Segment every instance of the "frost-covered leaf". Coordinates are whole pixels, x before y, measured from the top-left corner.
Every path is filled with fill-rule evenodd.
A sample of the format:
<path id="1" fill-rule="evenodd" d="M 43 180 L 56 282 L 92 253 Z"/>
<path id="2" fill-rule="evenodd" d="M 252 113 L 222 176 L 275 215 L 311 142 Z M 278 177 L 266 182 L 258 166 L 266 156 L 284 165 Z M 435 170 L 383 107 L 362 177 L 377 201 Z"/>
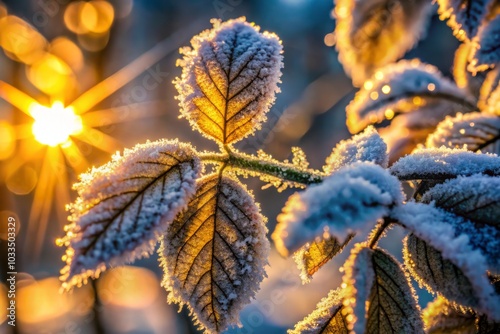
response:
<path id="1" fill-rule="evenodd" d="M 203 32 L 191 40 L 192 47 L 182 48 L 181 53 L 185 56 L 177 62 L 182 68 L 182 75 L 174 81 L 179 94 L 177 98 L 180 102 L 182 116 L 187 118 L 192 126 L 196 128 L 203 134 L 223 144 L 235 142 L 253 133 L 266 118 L 266 114 L 275 99 L 275 93 L 280 92 L 277 85 L 280 81 L 282 62 L 282 46 L 277 36 L 267 32 L 259 33 L 259 27 L 246 22 L 244 17 L 222 23 L 217 20 L 213 20 L 214 28 Z"/>
<path id="2" fill-rule="evenodd" d="M 429 136 L 426 141 L 426 146 L 432 148 L 444 146 L 451 148 L 466 148 L 472 151 L 479 151 L 493 153 L 500 153 L 500 117 L 483 113 L 474 112 L 467 114 L 458 114 L 454 117 L 448 117 L 438 125 L 434 133 Z"/>
<path id="3" fill-rule="evenodd" d="M 165 275 L 162 285 L 169 291 L 168 300 L 182 305 L 187 304 L 197 322 L 210 333 L 221 332 L 227 328 L 238 323 L 238 313 L 254 296 L 265 274 L 264 267 L 267 263 L 269 248 L 263 217 L 251 194 L 237 180 L 220 175 L 212 174 L 199 180 L 196 194 L 189 204 L 186 212 L 176 218 L 162 239 L 159 252 Z"/>
<path id="4" fill-rule="evenodd" d="M 288 334 L 349 334 L 349 331 L 345 317 L 343 313 L 344 308 L 342 303 L 343 293 L 340 289 L 335 290 L 331 290 L 327 297 L 323 298 L 317 305 L 315 310 L 301 321 L 296 324 L 294 329 L 288 331 Z"/>
<path id="5" fill-rule="evenodd" d="M 337 42 L 336 46 L 339 53 L 339 59 L 343 65 L 346 72 L 351 75 L 354 85 L 358 86 L 371 76 L 376 69 L 394 61 L 403 56 L 405 52 L 412 48 L 425 31 L 430 6 L 430 2 L 426 0 L 378 0 L 372 1 L 360 0 L 337 0 L 334 12 L 336 19 L 336 25 L 335 34 Z"/>
<path id="6" fill-rule="evenodd" d="M 479 29 L 477 36 L 472 40 L 473 46 L 470 56 L 470 63 L 468 70 L 473 73 L 484 71 L 494 66 L 500 62 L 500 41 L 499 37 L 500 33 L 500 16 L 498 16 L 490 21 L 484 22 Z"/>
<path id="7" fill-rule="evenodd" d="M 500 89 L 498 89 L 500 82 L 500 67 L 497 66 L 490 71 L 477 73 L 479 77 L 482 73 L 487 73 L 478 95 L 479 95 L 478 106 L 480 110 L 489 112 L 493 114 L 500 115 L 498 101 L 500 97 Z"/>
<path id="8" fill-rule="evenodd" d="M 473 96 L 479 96 L 480 91 L 482 86 L 486 79 L 489 75 L 489 71 L 485 71 L 474 74 L 468 71 L 469 61 L 469 55 L 471 51 L 472 47 L 472 43 L 466 42 L 460 45 L 457 49 L 455 53 L 454 61 L 453 66 L 453 76 L 456 83 L 459 88 L 464 89 L 469 92 Z"/>
<path id="9" fill-rule="evenodd" d="M 388 164 L 387 150 L 387 146 L 373 127 L 369 127 L 361 133 L 352 137 L 351 139 L 342 141 L 336 145 L 329 157 L 327 157 L 324 169 L 325 173 L 329 174 L 349 164 L 360 161 L 372 162 L 386 168 Z"/>
<path id="10" fill-rule="evenodd" d="M 475 101 L 471 98 L 466 96 L 465 92 L 448 79 L 442 76 L 438 69 L 431 65 L 421 63 L 416 59 L 410 60 L 403 60 L 380 69 L 371 79 L 365 82 L 363 87 L 356 93 L 355 97 L 347 107 L 347 125 L 351 133 L 357 133 L 371 124 L 379 123 L 387 119 L 391 119 L 399 114 L 413 112 L 423 108 L 432 109 L 434 113 L 428 113 L 426 121 L 428 123 L 432 121 L 436 124 L 446 115 L 442 115 L 443 103 L 450 105 L 458 109 L 463 108 L 475 108 Z M 464 97 L 468 104 L 463 107 Z M 451 109 L 448 113 L 455 111 Z M 422 115 L 416 116 L 422 118 Z"/>
<path id="11" fill-rule="evenodd" d="M 432 188 L 423 195 L 422 202 L 427 203 L 433 202 L 435 205 L 455 214 L 477 223 L 490 225 L 500 227 L 500 178 L 481 175 L 475 175 L 468 177 L 459 177 L 455 179 L 449 180 Z"/>
<path id="12" fill-rule="evenodd" d="M 448 19 L 447 23 L 453 30 L 455 36 L 460 40 L 471 39 L 477 34 L 479 27 L 487 15 L 492 3 L 495 1 L 491 0 L 437 0 L 439 7 L 438 12 L 442 20 Z"/>
<path id="13" fill-rule="evenodd" d="M 328 238 L 317 241 L 314 241 L 305 245 L 294 254 L 294 258 L 300 271 L 300 275 L 303 283 L 308 283 L 312 278 L 312 277 L 318 270 L 335 256 L 341 253 L 347 244 L 351 241 L 354 235 L 350 234 L 345 241 L 339 242 L 337 238 L 332 236 Z"/>
<path id="14" fill-rule="evenodd" d="M 438 296 L 435 300 L 427 305 L 426 309 L 423 310 L 423 318 L 428 334 L 476 334 L 476 314 L 471 310 L 452 303 L 442 296 Z"/>
<path id="15" fill-rule="evenodd" d="M 358 162 L 340 169 L 325 179 L 321 184 L 309 186 L 305 191 L 291 195 L 278 218 L 278 224 L 272 236 L 278 250 L 283 256 L 296 251 L 307 242 L 316 241 L 332 236 L 344 241 L 350 233 L 365 232 L 375 226 L 377 220 L 385 216 L 389 211 L 389 207 L 404 200 L 399 181 L 388 173 L 385 169 L 372 163 L 364 162 Z"/>
<path id="16" fill-rule="evenodd" d="M 423 325 L 420 315 L 420 310 L 416 301 L 416 296 L 408 280 L 398 262 L 385 252 L 379 249 L 373 250 L 359 245 L 353 251 L 345 266 L 345 274 L 343 278 L 343 285 L 346 286 L 344 300 L 349 328 L 355 333 L 375 334 L 384 333 L 423 333 Z"/>
<path id="17" fill-rule="evenodd" d="M 391 216 L 412 232 L 405 240 L 404 257 L 406 265 L 414 277 L 418 278 L 419 284 L 425 286 L 430 292 L 436 292 L 450 300 L 465 306 L 473 308 L 495 319 L 500 316 L 500 296 L 496 295 L 493 287 L 490 283 L 487 275 L 488 265 L 488 259 L 472 243 L 469 238 L 469 231 L 458 231 L 457 226 L 472 224 L 453 214 L 426 204 L 410 202 L 393 209 Z"/>
<path id="18" fill-rule="evenodd" d="M 475 174 L 500 175 L 500 157 L 494 154 L 488 154 L 476 153 L 463 149 L 453 149 L 443 147 L 439 148 L 423 148 L 415 150 L 413 153 L 402 158 L 392 165 L 390 169 L 391 173 L 396 176 L 401 180 L 442 180 L 450 178 L 454 178 L 460 175 L 465 176 L 469 176 Z"/>
<path id="19" fill-rule="evenodd" d="M 137 145 L 132 150 L 125 149 L 122 157 L 118 154 L 114 156 L 112 161 L 85 174 L 80 175 L 80 182 L 73 186 L 80 196 L 68 207 L 71 213 L 70 222 L 65 228 L 66 234 L 58 243 L 67 247 L 64 259 L 67 265 L 61 272 L 61 279 L 65 281 L 64 287 L 68 288 L 85 283 L 89 277 L 98 277 L 100 272 L 111 266 L 121 265 L 147 255 L 152 252 L 158 238 L 168 227 L 179 212 L 183 211 L 195 191 L 195 183 L 202 168 L 193 148 L 189 145 L 174 141 L 161 140 Z"/>

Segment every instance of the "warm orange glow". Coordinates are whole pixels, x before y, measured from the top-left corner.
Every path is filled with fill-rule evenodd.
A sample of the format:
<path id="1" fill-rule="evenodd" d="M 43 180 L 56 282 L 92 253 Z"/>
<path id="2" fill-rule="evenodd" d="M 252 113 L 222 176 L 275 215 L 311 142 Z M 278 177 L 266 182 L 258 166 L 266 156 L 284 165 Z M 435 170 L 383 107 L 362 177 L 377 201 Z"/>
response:
<path id="1" fill-rule="evenodd" d="M 80 134 L 83 129 L 83 125 L 81 117 L 75 114 L 73 107 L 66 107 L 60 102 L 54 102 L 50 108 L 36 103 L 30 106 L 30 112 L 35 121 L 34 121 L 32 130 L 36 140 L 41 143 L 46 145 L 53 146 L 64 144 L 68 141 L 70 136 Z"/>
<path id="2" fill-rule="evenodd" d="M 18 17 L 10 15 L 0 18 L 0 46 L 3 48 L 6 55 L 14 60 L 30 64 L 43 56 L 47 42 L 43 36 L 30 25 Z"/>
<path id="3" fill-rule="evenodd" d="M 74 71 L 78 71 L 82 68 L 84 64 L 84 60 L 82 52 L 78 46 L 72 41 L 65 37 L 58 37 L 51 42 L 49 48 L 49 52 L 57 57 L 63 61 L 71 67 Z"/>
<path id="4" fill-rule="evenodd" d="M 7 175 L 6 180 L 6 185 L 10 192 L 19 195 L 25 195 L 30 193 L 35 187 L 38 181 L 38 175 L 35 169 L 28 165 L 24 165 L 15 170 Z"/>
<path id="5" fill-rule="evenodd" d="M 124 266 L 112 270 L 108 272 L 97 282 L 98 294 L 103 304 L 110 304 L 130 308 L 142 309 L 151 305 L 159 296 L 160 291 L 159 286 L 159 282 L 154 273 L 149 270 L 141 268 L 129 266 Z"/>
<path id="6" fill-rule="evenodd" d="M 15 145 L 15 134 L 13 126 L 9 123 L 5 121 L 0 121 L 0 160 L 4 160 L 10 157 L 14 153 Z"/>
<path id="7" fill-rule="evenodd" d="M 114 19 L 114 8 L 109 2 L 103 1 L 79 1 L 71 3 L 67 7 L 64 16 L 64 20 L 67 27 L 71 31 L 80 35 L 91 33 L 97 33 L 97 34 L 106 32 L 110 29 Z"/>
<path id="8" fill-rule="evenodd" d="M 47 53 L 32 65 L 27 71 L 29 80 L 40 90 L 50 95 L 64 95 L 63 92 L 70 91 L 74 81 L 72 69 L 62 60 L 53 54 Z"/>

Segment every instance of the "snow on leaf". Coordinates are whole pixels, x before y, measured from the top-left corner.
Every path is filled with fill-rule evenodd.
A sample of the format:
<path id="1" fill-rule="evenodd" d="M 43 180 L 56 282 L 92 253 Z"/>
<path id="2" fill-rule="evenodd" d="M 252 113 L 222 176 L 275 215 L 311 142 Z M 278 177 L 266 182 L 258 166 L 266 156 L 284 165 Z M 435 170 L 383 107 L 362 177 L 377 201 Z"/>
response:
<path id="1" fill-rule="evenodd" d="M 361 133 L 352 137 L 351 139 L 342 141 L 336 145 L 331 154 L 327 157 L 325 165 L 323 168 L 326 174 L 330 174 L 335 171 L 345 166 L 358 161 L 363 161 L 372 162 L 386 168 L 388 164 L 387 157 L 387 146 L 374 128 L 370 126 Z"/>
<path id="2" fill-rule="evenodd" d="M 479 95 L 478 106 L 480 110 L 488 112 L 492 114 L 500 115 L 500 105 L 498 104 L 500 97 L 500 89 L 498 89 L 500 81 L 500 67 L 496 67 L 488 72 L 482 72 L 478 73 L 478 77 L 483 73 L 487 73 L 478 95 Z"/>
<path id="3" fill-rule="evenodd" d="M 277 35 L 267 32 L 259 33 L 260 27 L 246 22 L 244 17 L 222 23 L 218 20 L 213 20 L 214 28 L 203 32 L 191 40 L 192 47 L 186 47 L 180 50 L 184 57 L 177 62 L 182 68 L 182 76 L 174 81 L 178 92 L 182 116 L 187 118 L 192 126 L 208 137 L 224 144 L 235 142 L 253 133 L 266 118 L 266 114 L 275 99 L 275 93 L 280 92 L 277 85 L 280 81 L 282 62 L 282 47 Z"/>
<path id="4" fill-rule="evenodd" d="M 452 178 L 459 176 L 469 176 L 475 174 L 500 175 L 500 157 L 494 154 L 486 154 L 476 153 L 463 149 L 453 149 L 442 147 L 440 148 L 423 148 L 417 149 L 411 154 L 400 159 L 390 167 L 390 172 L 401 180 L 442 180 Z"/>
<path id="5" fill-rule="evenodd" d="M 85 174 L 80 175 L 80 182 L 73 186 L 80 196 L 68 207 L 71 213 L 70 222 L 65 228 L 66 234 L 58 243 L 67 247 L 64 258 L 67 265 L 61 272 L 64 287 L 68 289 L 86 282 L 89 277 L 95 278 L 108 267 L 123 264 L 147 255 L 152 252 L 158 238 L 167 228 L 179 212 L 184 210 L 190 198 L 195 193 L 195 182 L 201 170 L 201 166 L 194 150 L 190 145 L 174 141 L 160 140 L 137 145 L 133 149 L 125 150 L 122 156 L 118 154 L 114 156 L 112 161 Z"/>
<path id="6" fill-rule="evenodd" d="M 432 148 L 444 146 L 451 148 L 466 148 L 472 151 L 478 151 L 494 153 L 500 153 L 500 117 L 483 113 L 474 112 L 467 114 L 458 114 L 454 117 L 448 117 L 438 125 L 434 133 L 429 136 L 426 141 L 426 146 Z"/>
<path id="7" fill-rule="evenodd" d="M 490 225 L 500 227 L 500 223 L 499 219 L 500 213 L 500 178 L 481 175 L 475 175 L 468 177 L 460 177 L 449 180 L 441 184 L 436 185 L 424 194 L 421 201 L 425 203 L 433 202 L 438 207 L 442 208 L 455 214 L 477 223 Z"/>
<path id="8" fill-rule="evenodd" d="M 372 78 L 365 82 L 363 87 L 356 93 L 355 97 L 346 108 L 347 118 L 347 125 L 351 133 L 357 133 L 371 124 L 379 123 L 387 119 L 391 119 L 399 114 L 412 112 L 425 106 L 440 113 L 441 106 L 437 107 L 433 105 L 443 103 L 450 104 L 459 109 L 464 108 L 461 104 L 466 94 L 447 78 L 443 77 L 437 68 L 431 65 L 421 63 L 416 59 L 412 60 L 402 60 L 397 63 L 386 66 L 377 71 Z M 467 107 L 475 107 L 475 101 L 471 98 L 466 96 L 468 103 Z M 430 113 L 428 122 L 440 116 L 434 116 Z M 439 123 L 440 119 L 433 124 Z"/>
<path id="9" fill-rule="evenodd" d="M 343 306 L 342 304 L 343 292 L 339 289 L 329 291 L 328 296 L 322 299 L 317 305 L 315 310 L 301 321 L 296 324 L 293 330 L 288 330 L 288 334 L 349 334 L 346 320 L 343 314 Z"/>
<path id="10" fill-rule="evenodd" d="M 159 252 L 163 269 L 165 274 L 162 284 L 169 293 L 168 301 L 183 305 L 187 304 L 196 321 L 209 333 L 220 332 L 238 323 L 238 313 L 255 295 L 260 283 L 265 276 L 264 266 L 268 263 L 269 243 L 266 237 L 267 228 L 263 225 L 265 218 L 260 214 L 260 210 L 253 197 L 237 180 L 220 175 L 212 174 L 199 180 L 196 194 L 189 204 L 188 209 L 174 221 L 162 239 Z"/>
<path id="11" fill-rule="evenodd" d="M 470 223 L 455 215 L 427 204 L 411 202 L 393 209 L 391 216 L 412 232 L 405 240 L 404 257 L 406 265 L 414 277 L 418 277 L 419 284 L 424 286 L 431 292 L 435 292 L 461 305 L 475 308 L 478 312 L 483 313 L 495 319 L 500 316 L 500 296 L 496 295 L 493 287 L 490 283 L 487 275 L 488 265 L 486 257 L 482 254 L 480 249 L 475 248 L 470 239 L 467 232 L 463 233 L 457 230 L 457 226 Z"/>
<path id="12" fill-rule="evenodd" d="M 488 71 L 485 71 L 477 73 L 475 75 L 468 71 L 467 69 L 470 63 L 469 60 L 469 55 L 472 48 L 472 43 L 466 42 L 460 45 L 457 49 L 455 53 L 454 61 L 453 66 L 453 77 L 456 83 L 459 88 L 467 90 L 472 96 L 479 96 L 480 91 L 489 73 Z"/>
<path id="13" fill-rule="evenodd" d="M 325 179 L 321 184 L 309 186 L 305 191 L 293 194 L 288 200 L 282 212 L 278 217 L 278 224 L 272 236 L 278 250 L 285 256 L 296 251 L 306 243 L 315 240 L 319 241 L 323 238 L 336 237 L 340 240 L 345 240 L 349 234 L 357 232 L 365 232 L 373 227 L 377 220 L 385 216 L 389 212 L 389 207 L 402 201 L 402 193 L 400 183 L 383 168 L 372 163 L 364 162 L 358 162 L 342 168 Z"/>
<path id="14" fill-rule="evenodd" d="M 337 238 L 332 236 L 326 239 L 323 239 L 319 241 L 314 241 L 305 245 L 294 254 L 294 258 L 300 271 L 301 271 L 300 275 L 303 283 L 308 283 L 312 278 L 312 277 L 318 270 L 335 256 L 341 253 L 347 244 L 351 241 L 354 235 L 350 234 L 345 241 L 339 242 Z"/>
<path id="15" fill-rule="evenodd" d="M 411 48 L 424 34 L 431 2 L 424 0 L 409 1 L 403 0 L 381 0 L 371 1 L 337 0 L 334 12 L 336 19 L 336 25 L 335 34 L 337 42 L 336 46 L 339 53 L 339 59 L 347 73 L 351 75 L 354 85 L 359 86 L 375 72 L 378 68 L 395 61 Z"/>
<path id="16" fill-rule="evenodd" d="M 491 5 L 495 1 L 491 0 L 437 0 L 439 7 L 438 12 L 442 20 L 448 19 L 447 23 L 453 30 L 455 36 L 460 40 L 471 39 L 477 34 L 479 27 L 488 14 L 488 11 Z"/>
<path id="17" fill-rule="evenodd" d="M 345 266 L 345 274 L 342 281 L 345 286 L 344 306 L 346 310 L 349 327 L 355 333 L 377 334 L 382 333 L 423 333 L 423 325 L 420 316 L 420 310 L 416 302 L 416 296 L 400 265 L 387 253 L 379 249 L 373 250 L 359 245 L 353 251 Z"/>
<path id="18" fill-rule="evenodd" d="M 473 73 L 484 71 L 495 66 L 496 64 L 500 62 L 500 52 L 498 51 L 500 47 L 500 40 L 498 37 L 500 33 L 500 16 L 499 16 L 490 21 L 484 22 L 480 27 L 477 36 L 472 40 L 473 46 L 469 57 L 470 61 L 468 68 L 469 71 Z"/>
<path id="19" fill-rule="evenodd" d="M 452 303 L 442 296 L 438 296 L 433 302 L 429 303 L 423 311 L 423 318 L 428 334 L 476 334 L 476 313 L 469 309 L 464 308 Z"/>

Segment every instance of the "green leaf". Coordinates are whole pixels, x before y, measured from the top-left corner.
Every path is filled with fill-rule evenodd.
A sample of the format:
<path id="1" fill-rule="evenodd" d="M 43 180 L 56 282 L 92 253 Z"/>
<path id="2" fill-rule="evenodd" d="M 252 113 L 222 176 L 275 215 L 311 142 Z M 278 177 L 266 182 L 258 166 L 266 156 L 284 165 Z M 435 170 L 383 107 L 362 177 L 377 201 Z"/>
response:
<path id="1" fill-rule="evenodd" d="M 294 254 L 294 258 L 301 273 L 302 282 L 306 283 L 310 281 L 312 277 L 318 270 L 335 256 L 341 253 L 347 244 L 351 241 L 355 234 L 350 234 L 343 243 L 339 242 L 337 238 L 333 236 L 329 238 L 307 244 Z"/>
<path id="2" fill-rule="evenodd" d="M 385 252 L 379 249 L 374 250 L 358 245 L 351 255 L 346 264 L 343 281 L 346 288 L 344 303 L 348 314 L 347 319 L 351 328 L 357 333 L 373 334 L 386 333 L 423 333 L 423 325 L 420 315 L 420 310 L 417 304 L 415 295 L 408 280 L 398 262 Z"/>
<path id="3" fill-rule="evenodd" d="M 423 317 L 428 334 L 476 334 L 476 313 L 467 308 L 459 307 L 440 295 L 437 299 L 430 303 L 423 312 Z"/>
<path id="4" fill-rule="evenodd" d="M 345 310 L 342 304 L 342 291 L 338 290 L 331 290 L 327 297 L 323 298 L 317 305 L 315 310 L 301 321 L 296 324 L 294 329 L 288 331 L 288 334 L 348 334 L 349 332 L 347 320 L 344 314 Z"/>
<path id="5" fill-rule="evenodd" d="M 162 285 L 169 291 L 169 302 L 187 304 L 197 322 L 210 333 L 220 332 L 238 323 L 238 312 L 254 297 L 265 274 L 264 267 L 267 263 L 269 248 L 264 219 L 251 194 L 237 180 L 217 174 L 213 174 L 200 179 L 194 199 L 189 203 L 187 211 L 177 217 L 161 241 L 160 256 L 165 275 Z"/>

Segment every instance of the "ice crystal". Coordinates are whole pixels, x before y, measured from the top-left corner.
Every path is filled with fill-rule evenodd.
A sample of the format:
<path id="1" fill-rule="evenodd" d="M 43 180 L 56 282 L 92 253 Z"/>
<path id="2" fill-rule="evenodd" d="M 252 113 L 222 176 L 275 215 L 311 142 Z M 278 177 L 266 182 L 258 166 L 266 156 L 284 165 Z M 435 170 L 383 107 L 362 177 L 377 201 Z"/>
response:
<path id="1" fill-rule="evenodd" d="M 264 267 L 267 263 L 269 248 L 269 242 L 266 237 L 265 218 L 260 214 L 260 210 L 253 197 L 238 180 L 215 174 L 211 174 L 198 181 L 198 188 L 195 196 L 188 205 L 188 210 L 176 218 L 163 238 L 159 252 L 165 276 L 162 284 L 169 293 L 168 300 L 182 305 L 187 304 L 195 319 L 207 332 L 218 333 L 233 325 L 238 324 L 238 312 L 254 297 L 265 274 Z"/>
<path id="2" fill-rule="evenodd" d="M 496 64 L 500 62 L 500 54 L 498 51 L 500 44 L 499 38 L 500 30 L 500 16 L 496 16 L 493 20 L 483 23 L 479 29 L 477 36 L 473 40 L 473 48 L 471 51 L 470 58 L 471 62 L 468 68 L 472 73 L 480 72 L 495 66 Z"/>
<path id="3" fill-rule="evenodd" d="M 282 44 L 276 35 L 268 32 L 259 33 L 260 27 L 246 22 L 244 17 L 222 23 L 218 20 L 213 20 L 214 27 L 199 34 L 191 40 L 191 47 L 186 47 L 180 50 L 184 57 L 177 62 L 182 68 L 182 76 L 174 81 L 179 94 L 178 98 L 182 115 L 188 119 L 191 125 L 205 135 L 223 144 L 235 142 L 255 132 L 266 118 L 266 114 L 275 99 L 275 94 L 280 91 L 277 85 L 280 81 L 282 62 Z"/>
<path id="4" fill-rule="evenodd" d="M 79 196 L 75 202 L 68 207 L 71 213 L 69 224 L 65 228 L 66 236 L 58 242 L 67 247 L 65 258 L 67 265 L 61 272 L 66 289 L 86 282 L 89 277 L 96 277 L 109 266 L 121 265 L 151 253 L 158 238 L 167 228 L 177 215 L 184 210 L 195 189 L 195 182 L 201 170 L 200 163 L 193 148 L 189 145 L 174 141 L 161 140 L 137 145 L 132 149 L 124 151 L 123 155 L 116 154 L 111 162 L 80 176 L 80 182 L 74 185 Z"/>
<path id="5" fill-rule="evenodd" d="M 475 313 L 469 309 L 464 308 L 452 303 L 440 295 L 438 298 L 429 304 L 423 312 L 423 317 L 425 325 L 429 334 L 442 334 L 446 333 L 467 334 L 477 334 L 476 325 L 475 326 L 476 317 Z"/>
<path id="6" fill-rule="evenodd" d="M 437 0 L 439 7 L 438 14 L 439 12 L 441 20 L 448 19 L 447 24 L 452 28 L 455 35 L 459 40 L 472 39 L 477 33 L 480 25 L 487 15 L 489 8 L 494 1 L 492 0 Z"/>

